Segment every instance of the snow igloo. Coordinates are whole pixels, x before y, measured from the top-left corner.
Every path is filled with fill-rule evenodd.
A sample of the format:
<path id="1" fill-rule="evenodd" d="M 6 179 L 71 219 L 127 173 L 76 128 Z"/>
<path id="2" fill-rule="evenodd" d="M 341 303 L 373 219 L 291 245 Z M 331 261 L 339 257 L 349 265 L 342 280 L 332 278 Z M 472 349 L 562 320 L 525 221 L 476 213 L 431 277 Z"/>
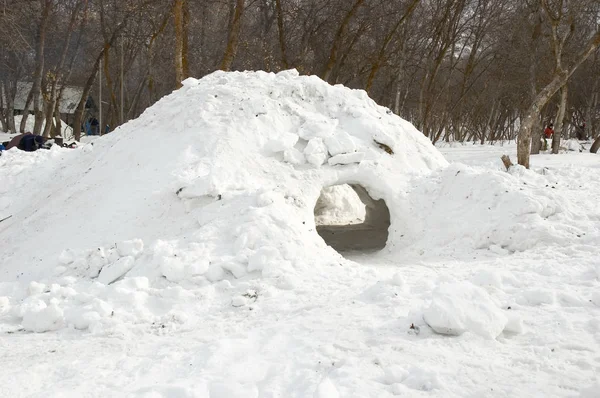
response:
<path id="1" fill-rule="evenodd" d="M 220 267 L 237 275 L 258 271 L 266 275 L 277 274 L 286 268 L 297 268 L 336 260 L 336 252 L 396 250 L 396 241 L 406 228 L 403 222 L 408 181 L 416 175 L 446 165 L 444 158 L 414 126 L 373 101 L 361 90 L 353 90 L 340 85 L 332 86 L 315 76 L 300 76 L 294 69 L 275 74 L 262 72 L 216 72 L 199 80 L 187 79 L 180 90 L 165 98 L 143 115 L 140 120 L 152 121 L 157 131 L 165 131 L 169 118 L 160 118 L 169 109 L 177 110 L 181 125 L 176 132 L 189 138 L 182 148 L 183 166 L 175 173 L 180 181 L 178 198 L 189 203 L 189 209 L 200 221 L 195 236 L 214 239 L 214 247 L 226 247 L 232 258 Z M 364 216 L 357 222 L 331 224 L 319 214 L 319 197 L 323 203 L 323 192 L 344 185 L 347 193 L 354 193 L 353 203 L 363 206 Z M 324 206 L 336 206 L 336 199 Z"/>
<path id="2" fill-rule="evenodd" d="M 112 269 L 110 280 L 127 276 L 143 276 L 174 281 L 215 281 L 253 274 L 277 278 L 320 265 L 339 264 L 345 251 L 401 251 L 400 238 L 408 228 L 406 199 L 411 179 L 447 164 L 440 152 L 413 125 L 372 101 L 366 92 L 324 82 L 316 76 L 300 76 L 294 69 L 278 73 L 218 71 L 200 79 L 189 78 L 183 82 L 183 87 L 158 101 L 140 116 L 98 140 L 86 150 L 73 155 L 86 171 L 82 176 L 74 166 L 60 172 L 66 185 L 60 194 L 49 195 L 48 205 L 38 212 L 39 217 L 27 220 L 49 241 L 47 248 L 58 252 L 37 254 L 43 261 L 34 260 L 26 250 L 14 252 L 7 267 L 36 261 L 29 278 L 39 278 L 56 271 L 48 259 L 60 259 L 61 275 L 85 275 L 93 277 Z M 353 201 L 364 206 L 361 222 L 336 225 L 314 213 L 324 189 L 346 185 L 358 198 Z M 89 204 L 85 227 L 58 204 L 66 198 Z M 135 254 L 123 252 L 120 242 L 137 241 Z M 60 234 L 70 236 L 70 248 L 61 247 Z M 59 255 L 66 248 L 69 255 Z"/>

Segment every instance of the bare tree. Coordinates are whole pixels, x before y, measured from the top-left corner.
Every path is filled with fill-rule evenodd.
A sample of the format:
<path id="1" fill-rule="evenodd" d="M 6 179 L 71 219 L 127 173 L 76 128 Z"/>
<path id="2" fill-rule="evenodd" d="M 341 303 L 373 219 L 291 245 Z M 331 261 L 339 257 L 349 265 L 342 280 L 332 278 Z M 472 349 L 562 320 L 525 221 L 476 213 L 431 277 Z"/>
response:
<path id="1" fill-rule="evenodd" d="M 573 56 L 569 64 L 564 67 L 563 52 L 565 44 L 573 35 L 575 28 L 572 16 L 564 13 L 565 8 L 562 0 L 557 0 L 551 4 L 550 0 L 539 0 L 542 6 L 550 24 L 552 35 L 552 46 L 555 63 L 554 71 L 551 81 L 539 91 L 526 111 L 519 130 L 518 143 L 518 163 L 529 169 L 530 150 L 532 131 L 537 117 L 540 113 L 542 108 L 558 90 L 566 84 L 569 78 L 575 71 L 597 48 L 600 44 L 600 28 L 596 25 L 593 33 L 581 47 L 580 51 Z M 562 34 L 559 31 L 559 25 L 568 19 L 568 31 Z"/>
<path id="2" fill-rule="evenodd" d="M 232 0 L 231 9 L 232 18 L 228 32 L 228 38 L 226 48 L 219 69 L 226 71 L 230 70 L 236 55 L 242 24 L 242 19 L 245 7 L 245 0 L 236 0 L 234 5 Z"/>

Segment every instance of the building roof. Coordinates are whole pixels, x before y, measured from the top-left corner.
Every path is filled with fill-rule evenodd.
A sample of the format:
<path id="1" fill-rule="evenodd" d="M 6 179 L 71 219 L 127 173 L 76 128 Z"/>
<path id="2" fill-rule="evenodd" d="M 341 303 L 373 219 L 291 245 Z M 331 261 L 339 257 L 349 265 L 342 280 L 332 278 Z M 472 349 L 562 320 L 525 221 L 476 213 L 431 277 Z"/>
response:
<path id="1" fill-rule="evenodd" d="M 83 93 L 83 88 L 75 86 L 64 86 L 60 100 L 59 107 L 59 112 L 62 114 L 73 114 Z M 14 101 L 14 109 L 21 111 L 24 109 L 27 97 L 32 87 L 33 82 L 17 82 L 17 92 Z"/>

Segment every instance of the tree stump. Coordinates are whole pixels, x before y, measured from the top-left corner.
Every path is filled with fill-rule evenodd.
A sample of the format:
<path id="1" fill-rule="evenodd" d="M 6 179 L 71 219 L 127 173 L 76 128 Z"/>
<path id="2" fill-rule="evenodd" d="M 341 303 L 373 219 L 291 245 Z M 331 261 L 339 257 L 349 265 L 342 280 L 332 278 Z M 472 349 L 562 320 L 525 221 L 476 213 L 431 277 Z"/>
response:
<path id="1" fill-rule="evenodd" d="M 502 161 L 507 171 L 508 171 L 513 164 L 510 159 L 508 155 L 503 155 L 501 158 Z"/>

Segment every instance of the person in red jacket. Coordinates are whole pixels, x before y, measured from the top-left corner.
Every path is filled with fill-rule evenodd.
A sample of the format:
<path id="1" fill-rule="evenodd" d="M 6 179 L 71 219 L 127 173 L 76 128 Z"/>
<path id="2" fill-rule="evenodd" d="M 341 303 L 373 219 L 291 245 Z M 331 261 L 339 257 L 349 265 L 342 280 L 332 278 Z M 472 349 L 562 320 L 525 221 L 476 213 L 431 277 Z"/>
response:
<path id="1" fill-rule="evenodd" d="M 544 131 L 543 139 L 544 143 L 544 147 L 543 150 L 547 150 L 548 146 L 547 139 L 553 138 L 552 137 L 554 133 L 553 127 L 553 123 L 550 123 L 546 128 Z"/>
<path id="2" fill-rule="evenodd" d="M 553 134 L 554 134 L 553 125 L 551 122 L 546 128 L 544 132 L 546 138 L 552 138 Z"/>

